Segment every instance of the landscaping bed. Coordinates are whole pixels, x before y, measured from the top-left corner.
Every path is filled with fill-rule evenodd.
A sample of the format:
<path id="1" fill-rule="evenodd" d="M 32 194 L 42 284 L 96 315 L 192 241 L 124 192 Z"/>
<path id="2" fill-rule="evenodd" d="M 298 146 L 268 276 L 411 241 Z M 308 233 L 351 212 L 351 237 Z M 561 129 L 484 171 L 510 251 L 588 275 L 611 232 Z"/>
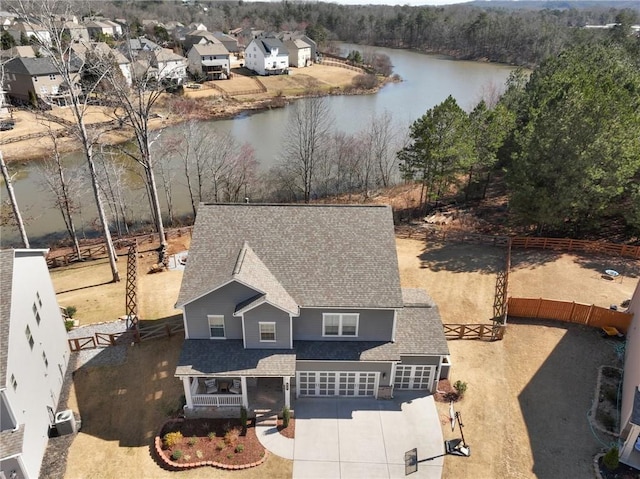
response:
<path id="1" fill-rule="evenodd" d="M 279 417 L 278 422 L 277 429 L 280 434 L 290 439 L 295 439 L 295 419 L 290 417 L 289 423 L 287 428 L 284 428 L 283 424 L 283 420 Z"/>
<path id="2" fill-rule="evenodd" d="M 241 426 L 241 421 L 236 419 L 186 419 L 170 421 L 164 425 L 156 442 L 161 444 L 161 448 L 158 452 L 168 465 L 174 467 L 194 467 L 208 465 L 231 469 L 251 467 L 261 464 L 266 456 L 266 452 L 256 436 L 253 421 L 249 420 L 245 429 Z"/>
<path id="3" fill-rule="evenodd" d="M 640 473 L 639 471 L 624 464 L 620 463 L 618 465 L 615 469 L 610 469 L 606 467 L 603 463 L 603 456 L 598 459 L 599 474 L 600 473 L 602 479 L 637 479 L 640 477 Z"/>
<path id="4" fill-rule="evenodd" d="M 621 391 L 622 372 L 619 368 L 604 366 L 600 370 L 599 385 L 597 395 L 597 405 L 595 415 L 596 425 L 603 431 L 616 436 L 619 429 L 619 417 L 618 409 Z"/>

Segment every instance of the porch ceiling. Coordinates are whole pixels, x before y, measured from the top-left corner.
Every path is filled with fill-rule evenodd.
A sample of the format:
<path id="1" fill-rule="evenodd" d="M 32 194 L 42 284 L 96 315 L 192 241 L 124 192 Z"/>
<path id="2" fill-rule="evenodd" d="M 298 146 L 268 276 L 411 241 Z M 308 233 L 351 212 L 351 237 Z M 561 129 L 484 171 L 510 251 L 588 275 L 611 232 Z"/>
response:
<path id="1" fill-rule="evenodd" d="M 201 375 L 218 376 L 234 375 L 239 376 L 295 376 L 296 364 L 296 354 L 294 350 L 282 349 L 244 349 L 241 340 L 214 341 L 205 339 L 201 340 L 184 340 L 181 353 L 176 370 L 176 376 L 197 376 Z"/>

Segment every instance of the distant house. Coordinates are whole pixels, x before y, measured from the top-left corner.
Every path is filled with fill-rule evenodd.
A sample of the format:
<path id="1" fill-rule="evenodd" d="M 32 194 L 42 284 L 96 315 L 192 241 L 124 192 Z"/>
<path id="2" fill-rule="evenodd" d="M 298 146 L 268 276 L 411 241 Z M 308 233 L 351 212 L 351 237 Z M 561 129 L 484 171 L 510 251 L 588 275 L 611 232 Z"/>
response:
<path id="1" fill-rule="evenodd" d="M 185 38 L 183 44 L 185 51 L 189 51 L 193 45 L 200 44 L 202 45 L 210 43 L 221 43 L 214 35 L 213 33 L 205 30 L 193 30 L 185 33 Z"/>
<path id="2" fill-rule="evenodd" d="M 228 79 L 230 75 L 230 56 L 229 52 L 222 43 L 212 43 L 203 45 L 199 44 L 194 45 L 189 51 L 188 56 L 188 68 L 191 74 L 204 77 L 208 80 Z"/>
<path id="3" fill-rule="evenodd" d="M 76 41 L 89 41 L 90 37 L 88 29 L 83 25 L 76 22 L 70 21 L 64 21 L 60 26 L 63 30 L 69 34 L 71 40 Z"/>
<path id="4" fill-rule="evenodd" d="M 169 49 L 161 48 L 161 49 L 150 52 L 149 56 L 151 65 L 157 69 L 158 80 L 170 80 L 180 84 L 187 76 L 186 68 L 187 66 L 187 59 L 175 53 Z"/>
<path id="5" fill-rule="evenodd" d="M 67 85 L 50 59 L 46 57 L 40 58 L 15 58 L 5 63 L 5 90 L 8 96 L 14 103 L 25 104 L 31 101 L 30 93 L 36 99 L 46 104 L 51 105 L 66 106 L 69 102 L 69 96 L 70 88 L 74 88 L 76 92 L 80 92 L 80 77 L 76 70 L 72 85 Z"/>
<path id="6" fill-rule="evenodd" d="M 123 54 L 116 50 L 112 49 L 104 42 L 79 42 L 70 44 L 70 49 L 73 55 L 81 61 L 84 61 L 88 52 L 93 52 L 101 57 L 109 57 L 113 62 L 117 64 L 128 86 L 131 86 L 132 82 L 132 72 L 131 63 Z"/>
<path id="7" fill-rule="evenodd" d="M 218 31 L 219 32 L 213 32 L 214 37 L 221 42 L 230 53 L 236 55 L 241 51 L 237 38 L 223 33 Z"/>
<path id="8" fill-rule="evenodd" d="M 286 73 L 289 66 L 289 55 L 288 51 L 282 42 L 274 36 L 262 36 L 251 41 L 245 50 L 245 66 L 260 75 L 274 75 Z"/>
<path id="9" fill-rule="evenodd" d="M 147 37 L 140 37 L 131 39 L 124 43 L 120 45 L 119 50 L 131 60 L 137 58 L 140 53 L 148 53 L 156 50 L 160 50 L 162 47 L 154 42 L 146 38 Z"/>
<path id="10" fill-rule="evenodd" d="M 49 425 L 53 424 L 70 355 L 66 332 L 45 259 L 46 250 L 1 250 L 0 255 L 0 337 L 0 478 L 38 478 L 45 450 L 47 446 Z"/>
<path id="11" fill-rule="evenodd" d="M 85 26 L 91 38 L 95 39 L 101 35 L 104 35 L 114 37 L 114 32 L 113 25 L 105 23 L 104 21 L 92 20 L 85 23 Z"/>
<path id="12" fill-rule="evenodd" d="M 619 451 L 621 462 L 640 470 L 640 284 L 639 282 L 634 293 L 627 311 L 635 315 L 627 332 L 627 339 L 625 355 L 624 374 L 622 394 L 621 412 L 620 417 L 621 421 L 620 440 L 622 444 Z"/>
<path id="13" fill-rule="evenodd" d="M 17 44 L 21 44 L 21 37 L 25 36 L 39 43 L 47 46 L 51 44 L 51 34 L 46 28 L 34 22 L 17 21 L 7 28 L 6 31 L 13 37 Z"/>
<path id="14" fill-rule="evenodd" d="M 11 48 L 7 50 L 2 50 L 0 53 L 1 58 L 9 59 L 17 57 L 30 58 L 35 58 L 37 55 L 35 48 L 31 45 L 26 45 L 24 46 L 20 45 Z"/>
<path id="15" fill-rule="evenodd" d="M 449 352 L 438 309 L 424 290 L 401 288 L 395 243 L 392 212 L 389 206 L 217 204 L 200 204 L 187 263 L 177 303 L 183 311 L 185 339 L 175 373 L 183 382 L 186 400 L 185 413 L 206 412 L 206 407 L 261 409 L 263 395 L 273 391 L 274 399 L 290 407 L 291 397 L 388 398 L 397 390 L 414 390 L 427 394 L 435 391 L 438 379 L 449 375 Z"/>
<path id="16" fill-rule="evenodd" d="M 308 66 L 316 62 L 318 53 L 318 47 L 314 41 L 302 32 L 278 32 L 278 38 L 283 41 L 283 42 L 289 51 L 289 62 L 292 66 L 299 67 Z"/>

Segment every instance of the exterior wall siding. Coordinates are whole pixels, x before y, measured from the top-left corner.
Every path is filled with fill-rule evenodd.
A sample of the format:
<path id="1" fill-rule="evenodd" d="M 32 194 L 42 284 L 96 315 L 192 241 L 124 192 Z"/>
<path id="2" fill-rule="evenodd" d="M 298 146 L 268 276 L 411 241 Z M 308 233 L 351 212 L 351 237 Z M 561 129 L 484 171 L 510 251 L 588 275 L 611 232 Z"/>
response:
<path id="1" fill-rule="evenodd" d="M 225 333 L 226 339 L 242 339 L 242 323 L 241 318 L 233 316 L 237 304 L 250 298 L 257 294 L 254 290 L 236 282 L 232 282 L 214 292 L 208 294 L 190 303 L 185 306 L 185 314 L 188 331 L 187 331 L 189 339 L 210 339 L 210 334 L 207 315 L 223 315 L 225 319 Z"/>
<path id="2" fill-rule="evenodd" d="M 18 424 L 24 429 L 22 460 L 28 477 L 38 478 L 43 456 L 48 442 L 48 428 L 50 424 L 49 407 L 53 412 L 57 411 L 59 398 L 70 355 L 66 332 L 44 257 L 41 252 L 17 253 L 14 261 L 9 338 L 9 350 L 7 362 L 7 377 L 9 382 L 14 375 L 17 385 L 15 389 L 8 383 L 5 392 L 8 403 Z M 38 323 L 32 309 L 35 301 L 41 319 Z M 33 339 L 31 347 L 25 333 L 28 325 Z M 42 354 L 46 355 L 46 365 Z M 40 301 L 36 298 L 39 293 Z"/>
<path id="3" fill-rule="evenodd" d="M 406 365 L 434 365 L 436 366 L 440 364 L 441 358 L 440 356 L 401 356 L 401 364 Z"/>
<path id="4" fill-rule="evenodd" d="M 359 372 L 380 372 L 379 382 L 379 386 L 390 386 L 391 374 L 393 362 L 368 362 L 363 361 L 359 362 L 355 361 L 296 361 L 296 371 L 336 371 Z"/>
<path id="5" fill-rule="evenodd" d="M 621 434 L 622 438 L 627 438 L 631 427 L 630 422 L 632 415 L 636 388 L 640 386 L 640 283 L 638 283 L 627 311 L 635 315 L 627 332 L 627 340 L 625 353 L 624 374 L 621 414 L 620 418 L 622 427 Z"/>
<path id="6" fill-rule="evenodd" d="M 290 319 L 289 314 L 270 305 L 265 304 L 245 313 L 244 318 L 246 348 L 275 349 L 290 349 Z M 260 342 L 259 322 L 275 322 L 276 330 L 276 342 Z"/>
<path id="7" fill-rule="evenodd" d="M 394 310 L 365 310 L 315 309 L 301 309 L 300 316 L 293 318 L 293 340 L 300 340 L 352 341 L 356 340 L 369 341 L 389 341 L 392 337 Z M 358 337 L 349 336 L 327 337 L 323 336 L 323 313 L 359 313 Z"/>

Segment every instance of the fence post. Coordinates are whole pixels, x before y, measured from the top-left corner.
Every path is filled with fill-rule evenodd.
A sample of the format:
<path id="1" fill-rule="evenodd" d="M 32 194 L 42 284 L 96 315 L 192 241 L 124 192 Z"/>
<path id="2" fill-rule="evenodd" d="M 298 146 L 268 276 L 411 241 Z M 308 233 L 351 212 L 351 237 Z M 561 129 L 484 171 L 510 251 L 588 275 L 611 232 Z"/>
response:
<path id="1" fill-rule="evenodd" d="M 172 336 L 171 335 L 171 329 L 169 324 L 165 324 L 165 328 L 167 336 L 168 337 Z"/>
<path id="2" fill-rule="evenodd" d="M 116 344 L 114 336 L 114 334 L 110 334 L 109 337 L 111 346 L 115 346 Z"/>
<path id="3" fill-rule="evenodd" d="M 462 339 L 464 337 L 465 327 L 466 326 L 462 325 L 460 326 L 459 335 L 459 339 Z"/>

